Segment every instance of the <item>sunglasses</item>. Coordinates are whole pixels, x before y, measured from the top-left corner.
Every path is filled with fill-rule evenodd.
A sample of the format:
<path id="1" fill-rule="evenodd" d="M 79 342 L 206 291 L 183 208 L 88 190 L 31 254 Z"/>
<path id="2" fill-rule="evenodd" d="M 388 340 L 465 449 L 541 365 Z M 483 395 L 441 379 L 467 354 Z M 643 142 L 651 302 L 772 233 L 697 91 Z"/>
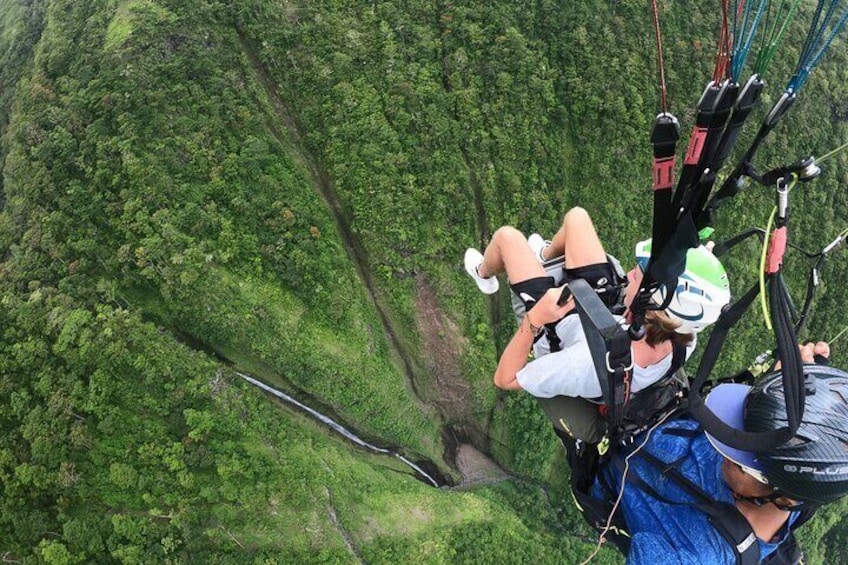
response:
<path id="1" fill-rule="evenodd" d="M 808 503 L 802 502 L 798 502 L 791 504 L 786 504 L 775 501 L 776 499 L 787 496 L 779 491 L 776 491 L 764 497 L 749 497 L 737 494 L 734 491 L 733 496 L 735 500 L 742 500 L 753 504 L 758 507 L 762 507 L 766 504 L 772 504 L 780 510 L 790 512 L 799 511 L 811 505 Z"/>

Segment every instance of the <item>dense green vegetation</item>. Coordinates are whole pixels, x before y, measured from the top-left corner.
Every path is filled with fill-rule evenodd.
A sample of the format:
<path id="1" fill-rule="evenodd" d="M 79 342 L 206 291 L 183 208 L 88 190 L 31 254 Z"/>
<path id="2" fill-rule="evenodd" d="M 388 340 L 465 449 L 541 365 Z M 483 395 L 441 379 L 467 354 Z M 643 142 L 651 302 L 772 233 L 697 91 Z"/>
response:
<path id="1" fill-rule="evenodd" d="M 560 447 L 531 398 L 494 392 L 489 376 L 513 325 L 506 294 L 485 300 L 469 282 L 459 262 L 466 246 L 481 246 L 501 223 L 550 235 L 568 206 L 589 209 L 608 248 L 626 263 L 650 227 L 648 131 L 659 106 L 650 13 L 644 2 L 555 2 L 224 0 L 9 0 L 0 6 L 0 475 L 0 556 L 4 562 L 241 563 L 576 563 L 589 555 L 595 542 L 570 503 Z M 838 41 L 759 158 L 765 167 L 825 153 L 848 138 L 848 50 Z M 455 444 L 470 443 L 496 460 L 512 478 L 495 484 L 436 489 L 416 480 L 399 461 L 358 451 L 242 381 L 234 371 L 250 373 L 332 414 L 369 438 L 427 462 L 459 485 Z M 695 102 L 710 74 L 719 15 L 712 3 L 661 3 L 671 108 L 689 131 Z M 803 247 L 817 250 L 846 226 L 848 160 L 843 154 L 825 162 L 822 178 L 792 193 L 792 236 Z M 844 326 L 844 256 L 829 261 L 808 336 L 832 339 Z M 802 535 L 813 563 L 843 554 L 845 504 L 827 509 Z M 767 220 L 773 197 L 753 186 L 717 217 L 718 239 Z M 751 315 L 723 355 L 720 371 L 737 370 L 770 345 L 758 315 Z M 762 116 L 782 89 L 801 46 L 789 39 L 770 72 Z M 757 249 L 750 244 L 727 261 L 736 292 L 753 282 Z M 802 256 L 786 259 L 798 294 L 805 275 Z M 808 14 L 801 14 L 788 35 L 800 36 Z M 594 563 L 621 561 L 605 548 Z"/>

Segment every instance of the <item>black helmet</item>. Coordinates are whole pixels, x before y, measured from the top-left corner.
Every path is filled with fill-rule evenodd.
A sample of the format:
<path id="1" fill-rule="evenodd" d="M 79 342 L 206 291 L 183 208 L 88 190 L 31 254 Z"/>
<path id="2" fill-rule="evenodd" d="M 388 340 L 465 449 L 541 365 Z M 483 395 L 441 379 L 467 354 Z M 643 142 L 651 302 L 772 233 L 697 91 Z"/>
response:
<path id="1" fill-rule="evenodd" d="M 848 373 L 832 367 L 819 365 L 804 365 L 804 372 L 807 382 L 806 401 L 801 425 L 791 440 L 769 451 L 755 454 L 756 461 L 771 484 L 790 498 L 809 503 L 821 504 L 833 501 L 848 493 Z M 749 392 L 745 405 L 744 423 L 746 431 L 759 432 L 775 430 L 788 425 L 788 421 L 781 373 L 775 373 L 764 378 Z"/>

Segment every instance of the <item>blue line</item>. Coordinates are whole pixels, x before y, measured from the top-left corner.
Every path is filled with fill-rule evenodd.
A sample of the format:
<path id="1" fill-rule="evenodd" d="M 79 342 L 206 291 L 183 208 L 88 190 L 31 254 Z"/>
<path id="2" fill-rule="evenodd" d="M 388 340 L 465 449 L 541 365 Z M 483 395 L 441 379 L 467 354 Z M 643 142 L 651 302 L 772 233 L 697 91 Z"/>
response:
<path id="1" fill-rule="evenodd" d="M 837 7 L 839 0 L 832 1 L 820 23 L 819 20 L 824 0 L 820 0 L 817 7 L 816 16 L 805 41 L 804 47 L 795 72 L 786 89 L 796 92 L 804 85 L 813 69 L 819 64 L 825 53 L 829 48 L 848 20 L 848 10 L 839 18 L 838 22 L 834 25 L 826 39 L 822 42 L 823 37 Z"/>
<path id="2" fill-rule="evenodd" d="M 738 58 L 734 57 L 732 72 L 733 80 L 737 80 L 741 72 L 743 66 L 749 54 L 752 43 L 760 24 L 762 16 L 767 0 L 761 0 L 752 24 L 750 28 L 747 32 L 747 37 L 744 41 L 742 46 L 739 52 L 740 56 Z M 739 35 L 744 35 L 744 31 L 747 25 L 748 15 L 750 4 L 747 4 L 745 17 L 743 21 L 743 33 Z"/>

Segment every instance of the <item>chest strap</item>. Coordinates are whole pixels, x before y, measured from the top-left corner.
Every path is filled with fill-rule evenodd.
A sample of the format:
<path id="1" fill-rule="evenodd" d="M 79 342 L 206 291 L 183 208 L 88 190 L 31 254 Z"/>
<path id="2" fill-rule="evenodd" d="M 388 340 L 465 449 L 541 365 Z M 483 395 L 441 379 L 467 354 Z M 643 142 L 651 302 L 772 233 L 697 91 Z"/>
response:
<path id="1" fill-rule="evenodd" d="M 633 365 L 631 351 L 631 341 L 627 331 L 622 328 L 606 306 L 585 280 L 576 279 L 567 284 L 575 300 L 575 304 L 593 361 L 606 407 L 610 429 L 617 429 L 626 411 L 630 396 Z"/>

